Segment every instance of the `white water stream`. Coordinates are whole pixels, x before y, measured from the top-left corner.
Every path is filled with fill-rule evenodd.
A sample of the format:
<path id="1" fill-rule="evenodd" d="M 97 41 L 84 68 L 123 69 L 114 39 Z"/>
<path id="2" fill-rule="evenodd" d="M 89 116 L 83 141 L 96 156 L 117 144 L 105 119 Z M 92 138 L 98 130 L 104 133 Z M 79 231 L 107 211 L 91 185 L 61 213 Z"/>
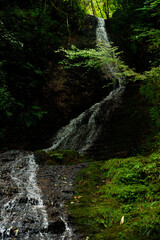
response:
<path id="1" fill-rule="evenodd" d="M 0 231 L 2 240 L 5 239 L 10 239 L 10 233 L 13 228 L 15 233 L 12 235 L 18 236 L 18 232 L 25 232 L 24 239 L 31 239 L 30 235 L 32 230 L 23 226 L 28 223 L 34 223 L 34 227 L 36 227 L 40 232 L 36 234 L 35 239 L 49 239 L 44 232 L 43 237 L 40 237 L 45 229 L 47 229 L 48 225 L 47 213 L 42 199 L 42 194 L 40 189 L 37 184 L 36 178 L 36 174 L 38 167 L 35 161 L 33 153 L 22 157 L 18 158 L 13 162 L 9 162 L 6 168 L 11 169 L 10 176 L 13 181 L 18 187 L 18 192 L 14 198 L 9 201 L 5 203 L 1 209 L 1 219 L 2 224 L 0 226 Z"/>
<path id="2" fill-rule="evenodd" d="M 36 178 L 36 174 L 38 169 L 38 165 L 36 164 L 35 159 L 33 154 L 29 154 L 23 157 L 17 157 L 14 161 L 8 162 L 5 168 L 6 171 L 11 169 L 10 176 L 13 181 L 18 188 L 18 192 L 15 197 L 5 203 L 4 204 L 1 209 L 0 234 L 0 240 L 8 240 L 15 239 L 20 236 L 21 237 L 17 239 L 22 239 L 21 236 L 25 240 L 32 240 L 30 239 L 39 240 L 51 240 L 53 239 L 50 233 L 47 231 L 48 227 L 48 218 L 44 203 L 43 204 L 42 193 L 38 186 Z M 67 222 L 64 217 L 60 216 L 60 219 L 65 223 L 65 229 L 64 233 L 60 236 L 59 240 L 71 239 L 72 235 L 72 231 L 69 227 Z"/>
<path id="3" fill-rule="evenodd" d="M 72 240 L 73 231 L 72 230 L 68 225 L 67 221 L 65 221 L 65 219 L 61 217 L 60 216 L 61 220 L 65 223 L 65 231 L 63 235 L 61 236 L 61 240 L 65 240 L 66 238 Z"/>
<path id="4" fill-rule="evenodd" d="M 42 198 L 42 193 L 37 184 L 36 177 L 38 166 L 35 161 L 34 154 L 29 154 L 25 156 L 17 158 L 13 161 L 8 163 L 7 168 L 11 170 L 9 175 L 18 188 L 18 192 L 15 197 L 4 204 L 1 209 L 0 224 L 0 230 L 1 240 L 10 240 L 19 236 L 19 233 L 23 234 L 23 239 L 30 240 L 30 239 L 39 240 L 52 240 L 51 234 L 45 231 L 48 227 L 48 219 L 46 210 Z M 62 149 L 74 149 L 82 153 L 89 149 L 92 146 L 103 129 L 103 124 L 98 120 L 100 114 L 108 103 L 111 103 L 105 113 L 105 119 L 102 121 L 106 121 L 116 107 L 124 90 L 124 88 L 121 83 L 121 79 L 116 76 L 116 66 L 111 63 L 104 66 L 104 71 L 108 76 L 116 78 L 119 83 L 119 87 L 113 90 L 105 99 L 100 102 L 95 104 L 76 118 L 72 120 L 69 124 L 60 130 L 54 138 L 52 146 L 45 151 L 59 148 Z M 97 41 L 104 44 L 108 47 L 110 46 L 105 28 L 105 24 L 104 19 L 98 19 L 98 24 L 96 33 Z M 65 232 L 60 236 L 59 240 L 72 239 L 73 232 L 64 217 L 60 216 L 65 225 Z M 34 228 L 30 228 L 33 222 Z"/>

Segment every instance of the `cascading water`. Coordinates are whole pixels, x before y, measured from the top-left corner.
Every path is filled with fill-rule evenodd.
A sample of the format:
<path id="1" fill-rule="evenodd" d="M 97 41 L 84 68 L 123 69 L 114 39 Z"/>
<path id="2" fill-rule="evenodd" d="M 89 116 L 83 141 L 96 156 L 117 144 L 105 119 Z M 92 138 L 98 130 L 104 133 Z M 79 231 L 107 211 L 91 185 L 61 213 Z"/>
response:
<path id="1" fill-rule="evenodd" d="M 3 205 L 1 209 L 1 218 L 0 231 L 1 239 L 9 239 L 7 240 L 13 239 L 14 236 L 20 236 L 24 239 L 52 239 L 45 232 L 48 227 L 47 213 L 45 207 L 43 203 L 41 190 L 39 188 L 36 181 L 36 173 L 38 166 L 35 161 L 33 154 L 29 154 L 23 157 L 17 157 L 14 162 L 9 162 L 7 166 L 5 166 L 5 171 L 11 169 L 10 174 L 11 178 L 18 187 L 18 192 L 15 197 L 10 200 Z"/>
<path id="2" fill-rule="evenodd" d="M 0 240 L 11 240 L 15 239 L 20 240 L 24 239 L 29 240 L 58 240 L 75 239 L 72 230 L 67 222 L 65 214 L 63 214 L 64 204 L 59 210 L 59 216 L 58 220 L 59 224 L 58 228 L 63 228 L 58 231 L 56 230 L 54 225 L 54 233 L 49 223 L 48 218 L 45 206 L 42 197 L 42 193 L 37 183 L 36 174 L 38 169 L 38 165 L 35 160 L 34 154 L 21 153 L 20 151 L 14 155 L 16 156 L 13 161 L 9 161 L 2 166 L 1 170 L 1 174 L 4 173 L 10 177 L 4 183 L 5 185 L 9 184 L 13 182 L 17 189 L 14 193 L 14 197 L 7 199 L 4 198 L 2 208 L 1 206 L 0 227 Z"/>
<path id="3" fill-rule="evenodd" d="M 104 66 L 104 72 L 106 75 L 106 77 L 115 78 L 118 82 L 118 87 L 112 91 L 110 93 L 105 99 L 100 102 L 95 104 L 89 109 L 84 112 L 76 118 L 70 121 L 68 125 L 59 130 L 57 134 L 53 140 L 52 146 L 45 150 L 62 149 L 70 149 L 80 151 L 78 152 L 83 153 L 86 151 L 92 146 L 103 129 L 103 124 L 110 118 L 111 112 L 115 109 L 119 102 L 125 87 L 122 86 L 121 79 L 116 75 L 117 70 L 116 65 L 112 63 L 109 63 Z M 98 18 L 98 24 L 96 32 L 97 42 L 101 44 L 106 47 L 106 49 L 111 47 L 108 38 L 105 28 L 105 22 L 103 18 Z M 103 113 L 103 120 L 100 118 L 102 114 L 104 106 L 106 107 L 108 104 L 108 108 L 105 113 Z M 107 55 L 111 54 L 108 51 Z"/>
<path id="4" fill-rule="evenodd" d="M 64 214 L 62 213 L 64 206 L 62 206 L 62 210 L 59 210 L 59 218 L 62 222 L 65 230 L 57 237 L 53 237 L 52 232 L 49 231 L 49 226 L 47 213 L 42 198 L 42 193 L 36 181 L 36 175 L 38 168 L 34 155 L 25 153 L 25 157 L 23 154 L 17 154 L 16 158 L 12 161 L 7 162 L 2 168 L 2 171 L 7 172 L 10 177 L 10 181 L 14 183 L 18 190 L 14 192 L 13 196 L 5 198 L 2 202 L 0 221 L 0 239 L 3 240 L 19 239 L 20 240 L 24 239 L 29 240 L 46 240 L 61 240 L 76 239 L 71 228 L 68 224 Z M 108 120 L 112 112 L 116 107 L 119 102 L 124 89 L 121 83 L 121 79 L 118 78 L 116 74 L 116 66 L 112 63 L 108 63 L 104 68 L 104 73 L 111 78 L 116 78 L 119 84 L 119 86 L 111 92 L 105 99 L 100 102 L 95 104 L 90 108 L 74 119 L 65 127 L 60 130 L 55 137 L 52 146 L 45 151 L 55 149 L 72 149 L 83 153 L 91 147 L 103 129 L 104 122 Z M 105 23 L 103 19 L 98 18 L 98 24 L 96 34 L 98 42 L 102 43 L 108 47 L 110 46 L 105 28 Z M 104 115 L 104 108 L 107 109 Z M 103 112 L 103 120 L 101 117 Z"/>

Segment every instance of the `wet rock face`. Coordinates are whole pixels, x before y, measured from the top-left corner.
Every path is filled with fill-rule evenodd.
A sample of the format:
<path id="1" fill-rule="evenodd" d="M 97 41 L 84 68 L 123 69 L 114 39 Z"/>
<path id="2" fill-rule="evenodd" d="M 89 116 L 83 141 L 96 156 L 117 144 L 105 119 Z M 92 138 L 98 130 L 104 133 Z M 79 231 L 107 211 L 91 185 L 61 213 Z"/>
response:
<path id="1" fill-rule="evenodd" d="M 9 240 L 14 237 L 20 239 L 39 239 L 42 232 L 43 233 L 46 226 L 45 221 L 46 215 L 45 210 L 41 196 L 41 192 L 37 185 L 36 180 L 36 176 L 37 166 L 34 160 L 34 155 L 28 152 L 14 151 L 10 151 L 12 152 L 7 152 L 1 155 L 0 163 L 1 165 L 1 181 L 3 194 L 0 200 L 1 219 L 0 224 L 0 232 L 2 240 Z"/>
<path id="2" fill-rule="evenodd" d="M 97 140 L 86 153 L 86 155 L 91 156 L 99 160 L 104 160 L 117 157 L 126 157 L 130 155 L 138 146 L 142 140 L 145 133 L 149 122 L 148 119 L 148 115 L 144 112 L 143 112 L 141 107 L 143 103 L 141 96 L 139 95 L 139 91 L 137 87 L 132 85 L 127 85 L 123 95 L 119 102 L 117 102 L 116 108 L 112 111 L 109 118 L 106 118 L 109 106 L 107 104 L 102 110 L 102 111 L 97 118 L 97 124 L 103 123 L 103 130 L 97 139 Z"/>
<path id="3" fill-rule="evenodd" d="M 12 151 L 8 151 L 4 153 L 0 153 L 0 158 L 1 162 L 5 162 L 14 161 L 16 157 L 18 157 L 19 155 L 19 157 L 24 155 L 24 152 L 19 150 L 10 150 Z"/>
<path id="4" fill-rule="evenodd" d="M 73 44 L 79 48 L 81 49 L 88 48 L 95 48 L 96 44 L 96 34 L 97 20 L 98 19 L 93 16 L 89 15 L 87 15 L 84 20 L 81 26 L 77 32 L 75 33 L 74 34 L 72 39 L 71 37 L 71 44 Z"/>
<path id="5" fill-rule="evenodd" d="M 87 164 L 82 164 L 66 166 L 65 165 L 57 166 L 49 166 L 44 162 L 39 167 L 35 160 L 33 153 L 17 151 L 11 151 L 0 155 L 0 167 L 1 171 L 0 178 L 0 240 L 11 240 L 15 238 L 18 240 L 26 239 L 43 240 L 41 239 L 52 240 L 77 240 L 84 239 L 76 230 L 70 216 L 67 211 L 65 204 L 73 195 L 74 191 L 74 184 L 77 172 Z"/>
<path id="6" fill-rule="evenodd" d="M 71 199 L 74 193 L 74 188 L 77 172 L 88 164 L 84 163 L 73 165 L 68 165 L 52 166 L 54 165 L 47 166 L 44 162 L 39 166 L 39 170 L 37 175 L 37 179 L 38 183 L 42 190 L 44 198 L 44 204 L 46 205 L 47 209 L 49 224 L 48 231 L 53 233 L 54 239 L 61 240 L 60 236 L 58 237 L 56 236 L 60 234 L 64 236 L 66 234 L 66 240 L 77 240 L 84 239 L 84 237 L 80 235 L 74 225 L 74 220 L 66 210 L 66 205 L 68 200 Z M 66 232 L 65 234 L 66 229 L 71 229 L 71 233 Z"/>

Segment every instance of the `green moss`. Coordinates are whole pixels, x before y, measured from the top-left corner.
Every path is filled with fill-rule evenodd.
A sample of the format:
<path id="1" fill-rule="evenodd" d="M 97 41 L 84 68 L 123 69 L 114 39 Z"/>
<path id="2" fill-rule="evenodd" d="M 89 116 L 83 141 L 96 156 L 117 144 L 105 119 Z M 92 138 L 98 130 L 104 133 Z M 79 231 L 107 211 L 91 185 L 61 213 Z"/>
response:
<path id="1" fill-rule="evenodd" d="M 96 240 L 100 239 L 105 240 L 116 239 L 120 240 L 127 239 L 129 240 L 134 239 L 159 239 L 160 233 L 160 206 L 159 202 L 160 198 L 159 184 L 160 178 L 160 151 L 153 153 L 147 157 L 140 156 L 123 159 L 113 159 L 103 162 L 93 162 L 89 164 L 89 167 L 81 171 L 77 180 L 77 187 L 75 196 L 69 203 L 68 208 L 75 218 L 78 228 L 82 232 L 92 240 Z M 120 224 L 122 216 L 124 216 L 124 223 Z"/>
<path id="2" fill-rule="evenodd" d="M 47 164 L 48 165 L 68 164 L 72 164 L 84 162 L 87 162 L 88 160 L 78 153 L 78 152 L 70 150 L 61 150 L 45 151 L 39 150 L 41 151 L 37 151 L 37 152 L 39 156 L 38 156 L 41 160 L 43 162 Z"/>

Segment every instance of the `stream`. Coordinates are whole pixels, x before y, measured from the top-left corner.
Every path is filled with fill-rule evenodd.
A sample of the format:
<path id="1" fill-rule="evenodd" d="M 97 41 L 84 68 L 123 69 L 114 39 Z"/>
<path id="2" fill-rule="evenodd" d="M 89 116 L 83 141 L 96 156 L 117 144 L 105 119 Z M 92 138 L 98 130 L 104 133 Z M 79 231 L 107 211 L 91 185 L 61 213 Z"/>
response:
<path id="1" fill-rule="evenodd" d="M 0 205 L 1 210 L 0 223 L 0 239 L 3 240 L 19 239 L 52 240 L 72 240 L 84 239 L 83 236 L 79 235 L 75 227 L 70 225 L 71 217 L 66 210 L 65 202 L 73 197 L 74 191 L 74 186 L 77 172 L 82 168 L 86 166 L 86 163 L 83 163 L 75 165 L 71 165 L 49 166 L 41 163 L 37 156 L 35 157 L 33 153 L 12 150 L 0 155 L 0 159 L 1 175 L 0 174 L 1 185 L 0 196 L 1 194 Z"/>

